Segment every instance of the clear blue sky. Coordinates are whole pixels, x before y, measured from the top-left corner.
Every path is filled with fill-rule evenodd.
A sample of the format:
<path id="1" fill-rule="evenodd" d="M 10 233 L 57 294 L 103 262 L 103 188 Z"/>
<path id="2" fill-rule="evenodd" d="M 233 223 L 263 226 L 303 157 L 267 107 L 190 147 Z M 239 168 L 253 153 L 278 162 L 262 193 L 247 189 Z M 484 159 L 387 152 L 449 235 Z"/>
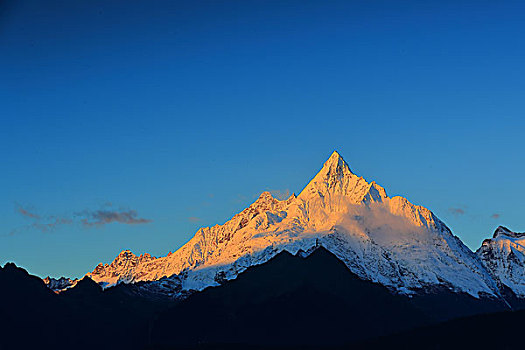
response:
<path id="1" fill-rule="evenodd" d="M 222 223 L 251 203 L 264 190 L 300 192 L 333 150 L 338 150 L 356 173 L 385 187 L 390 195 L 401 195 L 434 211 L 473 250 L 501 223 L 516 231 L 525 230 L 524 205 L 525 55 L 524 2 L 484 1 L 227 1 L 8 0 L 0 2 L 0 262 L 13 261 L 39 276 L 82 276 L 100 262 L 109 262 L 123 249 L 160 256 L 181 247 L 199 227 Z"/>

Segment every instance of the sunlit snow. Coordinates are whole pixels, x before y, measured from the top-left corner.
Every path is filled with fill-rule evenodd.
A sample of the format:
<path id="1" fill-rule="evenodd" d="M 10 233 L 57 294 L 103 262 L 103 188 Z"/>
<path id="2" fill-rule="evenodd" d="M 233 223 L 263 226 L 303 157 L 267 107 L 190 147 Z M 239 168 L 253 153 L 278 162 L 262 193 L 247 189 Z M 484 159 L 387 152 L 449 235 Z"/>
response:
<path id="1" fill-rule="evenodd" d="M 497 285 L 477 256 L 472 252 L 428 209 L 414 205 L 402 197 L 388 197 L 384 189 L 374 182 L 370 183 L 353 173 L 339 154 L 334 152 L 321 169 L 298 196 L 293 195 L 285 200 L 277 200 L 266 191 L 251 205 L 224 224 L 199 229 L 193 238 L 176 252 L 165 257 L 155 258 L 148 255 L 136 256 L 125 250 L 109 265 L 99 265 L 89 276 L 97 282 L 103 282 L 108 286 L 121 282 L 154 281 L 166 276 L 175 275 L 183 290 L 198 290 L 219 284 L 222 279 L 232 279 L 250 266 L 266 262 L 283 249 L 295 254 L 301 251 L 308 252 L 321 245 L 339 257 L 350 270 L 362 278 L 380 283 L 399 293 L 408 294 L 428 286 L 439 285 L 478 297 L 479 293 L 497 295 Z"/>

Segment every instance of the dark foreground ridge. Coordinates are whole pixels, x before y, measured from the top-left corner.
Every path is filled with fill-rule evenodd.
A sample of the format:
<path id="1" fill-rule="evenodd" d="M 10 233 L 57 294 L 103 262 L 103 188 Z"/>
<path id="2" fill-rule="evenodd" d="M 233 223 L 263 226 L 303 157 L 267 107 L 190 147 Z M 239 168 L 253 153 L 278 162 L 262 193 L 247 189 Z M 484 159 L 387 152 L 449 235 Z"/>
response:
<path id="1" fill-rule="evenodd" d="M 161 299 L 136 292 L 136 286 L 122 284 L 104 291 L 92 280 L 85 278 L 74 287 L 59 294 L 52 293 L 41 280 L 11 263 L 0 269 L 0 297 L 3 305 L 0 326 L 0 349 L 36 348 L 41 349 L 55 349 L 65 344 L 73 344 L 76 349 L 124 348 L 128 349 L 235 348 L 284 348 L 292 349 L 306 345 L 318 348 L 344 348 L 349 344 L 367 347 L 379 345 L 388 339 L 402 343 L 407 331 L 426 326 L 426 331 L 412 331 L 431 342 L 432 327 L 442 321 L 457 317 L 499 311 L 509 309 L 501 300 L 477 298 L 444 290 L 435 290 L 410 297 L 393 294 L 384 286 L 360 279 L 330 252 L 321 247 L 305 258 L 283 252 L 264 264 L 249 268 L 236 279 L 194 294 L 182 301 Z M 511 317 L 525 320 L 523 313 L 503 313 L 500 317 Z M 370 342 L 374 338 L 398 333 L 397 338 L 383 338 Z M 470 323 L 467 319 L 460 322 Z"/>
<path id="2" fill-rule="evenodd" d="M 23 269 L 8 263 L 0 271 L 0 349 L 57 349 L 65 346 L 77 349 L 104 349 L 114 348 L 143 349 L 147 344 L 148 320 L 157 312 L 168 305 L 133 296 L 118 288 L 104 292 L 92 279 L 84 278 L 75 287 L 58 295 L 51 291 L 40 278 L 30 275 Z"/>
<path id="3" fill-rule="evenodd" d="M 391 294 L 386 288 L 370 282 L 361 280 L 351 273 L 343 263 L 327 250 L 320 248 L 305 259 L 283 251 L 268 263 L 251 268 L 235 279 L 218 288 L 211 288 L 190 297 L 184 302 L 160 314 L 153 326 L 152 342 L 155 346 L 168 344 L 185 345 L 208 343 L 259 343 L 265 345 L 331 345 L 356 339 L 361 339 L 413 327 L 429 321 L 428 317 L 409 303 L 409 299 Z M 173 333 L 176 328 L 180 333 Z"/>
<path id="4" fill-rule="evenodd" d="M 523 340 L 521 336 L 525 319 L 525 310 L 512 312 L 508 311 L 490 314 L 486 314 L 457 319 L 434 325 L 419 328 L 354 344 L 354 348 L 363 349 L 437 349 L 523 349 Z"/>
<path id="5" fill-rule="evenodd" d="M 457 294 L 442 289 L 410 297 L 393 294 L 382 285 L 362 280 L 352 273 L 336 256 L 321 247 L 305 258 L 283 252 L 267 263 L 250 268 L 236 279 L 216 288 L 210 288 L 161 313 L 153 324 L 151 348 L 176 348 L 182 346 L 191 348 L 192 344 L 226 344 L 255 344 L 261 346 L 337 346 L 434 323 L 455 317 L 508 309 L 503 301 L 488 299 L 477 299 L 465 294 Z"/>

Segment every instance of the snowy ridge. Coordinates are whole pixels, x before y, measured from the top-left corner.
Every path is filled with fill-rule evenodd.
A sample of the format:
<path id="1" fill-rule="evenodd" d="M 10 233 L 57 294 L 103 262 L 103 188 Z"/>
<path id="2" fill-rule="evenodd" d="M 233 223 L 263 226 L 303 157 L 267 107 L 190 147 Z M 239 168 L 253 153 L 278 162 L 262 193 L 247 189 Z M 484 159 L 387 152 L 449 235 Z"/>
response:
<path id="1" fill-rule="evenodd" d="M 116 284 L 120 282 L 127 283 L 141 280 L 145 273 L 142 269 L 142 266 L 148 262 L 157 259 L 149 254 L 145 254 L 138 257 L 129 250 L 124 250 L 117 256 L 111 264 L 105 264 L 100 263 L 91 274 L 87 274 L 88 277 L 97 276 L 99 280 L 94 280 L 103 286 L 103 287 Z"/>
<path id="2" fill-rule="evenodd" d="M 57 293 L 61 292 L 65 290 L 73 287 L 77 284 L 79 280 L 77 279 L 73 279 L 73 280 L 69 278 L 61 277 L 58 279 L 54 278 L 48 276 L 48 277 L 44 278 L 43 281 L 46 285 L 49 288 Z"/>
<path id="3" fill-rule="evenodd" d="M 510 288 L 518 297 L 525 297 L 525 233 L 521 233 L 513 232 L 504 226 L 499 226 L 491 239 L 486 239 L 476 253 L 482 260 L 489 271 L 503 284 Z"/>
<path id="4" fill-rule="evenodd" d="M 336 255 L 356 274 L 362 278 L 383 284 L 395 292 L 409 294 L 433 286 L 444 286 L 455 291 L 468 293 L 476 297 L 483 295 L 498 296 L 498 286 L 479 258 L 472 252 L 428 209 L 412 204 L 403 197 L 388 197 L 384 188 L 373 182 L 369 182 L 353 173 L 340 155 L 335 151 L 300 194 L 281 201 L 264 192 L 254 203 L 224 224 L 199 229 L 193 238 L 176 252 L 160 258 L 145 256 L 138 257 L 127 251 L 122 252 L 110 265 L 100 265 L 88 276 L 107 287 L 122 282 L 154 281 L 162 279 L 169 285 L 177 284 L 181 291 L 201 290 L 209 286 L 218 285 L 223 280 L 232 279 L 252 265 L 264 263 L 284 249 L 295 255 L 300 251 L 311 252 L 316 246 L 321 245 Z"/>

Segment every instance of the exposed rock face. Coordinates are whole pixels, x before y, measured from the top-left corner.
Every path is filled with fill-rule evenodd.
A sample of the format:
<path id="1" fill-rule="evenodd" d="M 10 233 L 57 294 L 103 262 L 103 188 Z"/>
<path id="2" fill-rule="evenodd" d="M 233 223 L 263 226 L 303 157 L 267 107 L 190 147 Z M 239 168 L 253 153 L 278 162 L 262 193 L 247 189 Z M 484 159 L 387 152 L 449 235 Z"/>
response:
<path id="1" fill-rule="evenodd" d="M 340 155 L 335 151 L 321 169 L 300 194 L 281 201 L 264 192 L 254 203 L 224 224 L 199 229 L 193 238 L 176 252 L 165 257 L 157 258 L 146 255 L 138 257 L 125 250 L 109 265 L 100 265 L 87 276 L 104 285 L 110 286 L 120 282 L 157 281 L 164 277 L 164 285 L 175 284 L 181 291 L 200 290 L 234 278 L 248 267 L 266 262 L 281 251 L 286 250 L 293 254 L 303 250 L 306 255 L 320 245 L 329 250 L 345 263 L 351 271 L 363 279 L 380 283 L 397 292 L 407 294 L 432 286 L 443 286 L 451 290 L 465 292 L 474 295 L 498 295 L 497 283 L 476 255 L 469 250 L 429 209 L 412 204 L 403 197 L 388 197 L 384 188 L 373 182 L 369 182 L 353 173 Z"/>

